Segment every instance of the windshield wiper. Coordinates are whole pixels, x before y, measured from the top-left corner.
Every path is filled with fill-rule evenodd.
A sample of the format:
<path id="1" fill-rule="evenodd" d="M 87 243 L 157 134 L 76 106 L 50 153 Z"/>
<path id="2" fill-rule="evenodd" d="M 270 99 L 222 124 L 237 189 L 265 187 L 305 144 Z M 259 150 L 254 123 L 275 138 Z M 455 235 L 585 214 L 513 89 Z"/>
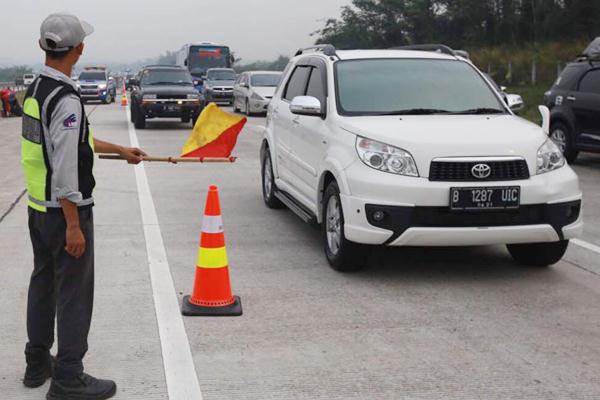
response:
<path id="1" fill-rule="evenodd" d="M 409 109 L 393 111 L 370 114 L 369 115 L 385 116 L 388 115 L 424 115 L 445 114 L 449 114 L 453 113 L 447 110 L 436 109 L 418 108 Z"/>
<path id="2" fill-rule="evenodd" d="M 475 109 L 471 109 L 462 111 L 455 112 L 452 114 L 475 114 L 473 115 L 482 114 L 504 114 L 504 111 L 498 109 L 492 108 L 473 108 Z"/>

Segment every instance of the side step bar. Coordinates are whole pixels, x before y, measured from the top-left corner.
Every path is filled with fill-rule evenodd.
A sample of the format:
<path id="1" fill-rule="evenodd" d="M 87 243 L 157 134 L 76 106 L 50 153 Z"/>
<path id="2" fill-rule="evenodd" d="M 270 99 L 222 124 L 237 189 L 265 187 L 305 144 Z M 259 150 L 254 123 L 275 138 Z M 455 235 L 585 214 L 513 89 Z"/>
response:
<path id="1" fill-rule="evenodd" d="M 279 190 L 274 191 L 275 198 L 276 197 L 288 208 L 303 220 L 303 221 L 312 225 L 317 225 L 317 219 L 315 215 L 305 207 L 297 201 L 290 195 L 286 193 Z"/>

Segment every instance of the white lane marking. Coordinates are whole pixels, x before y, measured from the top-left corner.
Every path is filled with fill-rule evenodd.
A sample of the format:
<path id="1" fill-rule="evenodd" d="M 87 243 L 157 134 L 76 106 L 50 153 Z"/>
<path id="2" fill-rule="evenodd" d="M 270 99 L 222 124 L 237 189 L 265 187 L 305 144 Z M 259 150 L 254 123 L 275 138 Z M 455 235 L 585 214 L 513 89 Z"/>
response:
<path id="1" fill-rule="evenodd" d="M 572 239 L 571 242 L 572 243 L 578 246 L 599 254 L 600 254 L 600 246 L 578 239 Z"/>
<path id="2" fill-rule="evenodd" d="M 183 321 L 165 249 L 152 195 L 149 186 L 143 163 L 134 167 L 147 251 L 148 263 L 161 345 L 164 368 L 169 400 L 203 400 L 194 363 Z M 135 129 L 132 124 L 128 122 L 128 127 L 130 140 L 132 147 L 140 147 Z M 127 120 L 130 121 L 130 111 L 127 107 Z"/>

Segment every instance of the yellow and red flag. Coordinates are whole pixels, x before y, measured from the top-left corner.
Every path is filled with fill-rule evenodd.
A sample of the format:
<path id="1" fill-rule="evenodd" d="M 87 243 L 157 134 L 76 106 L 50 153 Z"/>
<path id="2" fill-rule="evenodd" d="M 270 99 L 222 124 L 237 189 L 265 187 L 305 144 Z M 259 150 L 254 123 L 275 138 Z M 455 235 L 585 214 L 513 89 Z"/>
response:
<path id="1" fill-rule="evenodd" d="M 184 145 L 182 152 L 181 157 L 197 158 L 210 157 L 229 157 L 236 144 L 238 136 L 247 121 L 245 117 L 230 114 L 222 110 L 215 103 L 211 103 L 204 108 L 195 125 L 192 133 Z"/>

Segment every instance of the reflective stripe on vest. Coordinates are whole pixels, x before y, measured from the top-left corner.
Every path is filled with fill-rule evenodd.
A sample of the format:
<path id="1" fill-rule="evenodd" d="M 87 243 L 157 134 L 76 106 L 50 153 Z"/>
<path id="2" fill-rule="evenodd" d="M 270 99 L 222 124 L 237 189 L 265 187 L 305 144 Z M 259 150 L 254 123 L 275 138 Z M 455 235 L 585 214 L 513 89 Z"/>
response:
<path id="1" fill-rule="evenodd" d="M 23 120 L 22 131 L 21 162 L 23 167 L 26 183 L 27 191 L 30 199 L 28 203 L 31 208 L 42 212 L 46 212 L 46 207 L 30 200 L 32 198 L 42 202 L 46 199 L 46 183 L 48 170 L 44 154 L 43 131 L 41 120 L 41 110 L 37 100 L 33 97 L 30 97 L 25 100 L 23 110 L 24 115 Z"/>

